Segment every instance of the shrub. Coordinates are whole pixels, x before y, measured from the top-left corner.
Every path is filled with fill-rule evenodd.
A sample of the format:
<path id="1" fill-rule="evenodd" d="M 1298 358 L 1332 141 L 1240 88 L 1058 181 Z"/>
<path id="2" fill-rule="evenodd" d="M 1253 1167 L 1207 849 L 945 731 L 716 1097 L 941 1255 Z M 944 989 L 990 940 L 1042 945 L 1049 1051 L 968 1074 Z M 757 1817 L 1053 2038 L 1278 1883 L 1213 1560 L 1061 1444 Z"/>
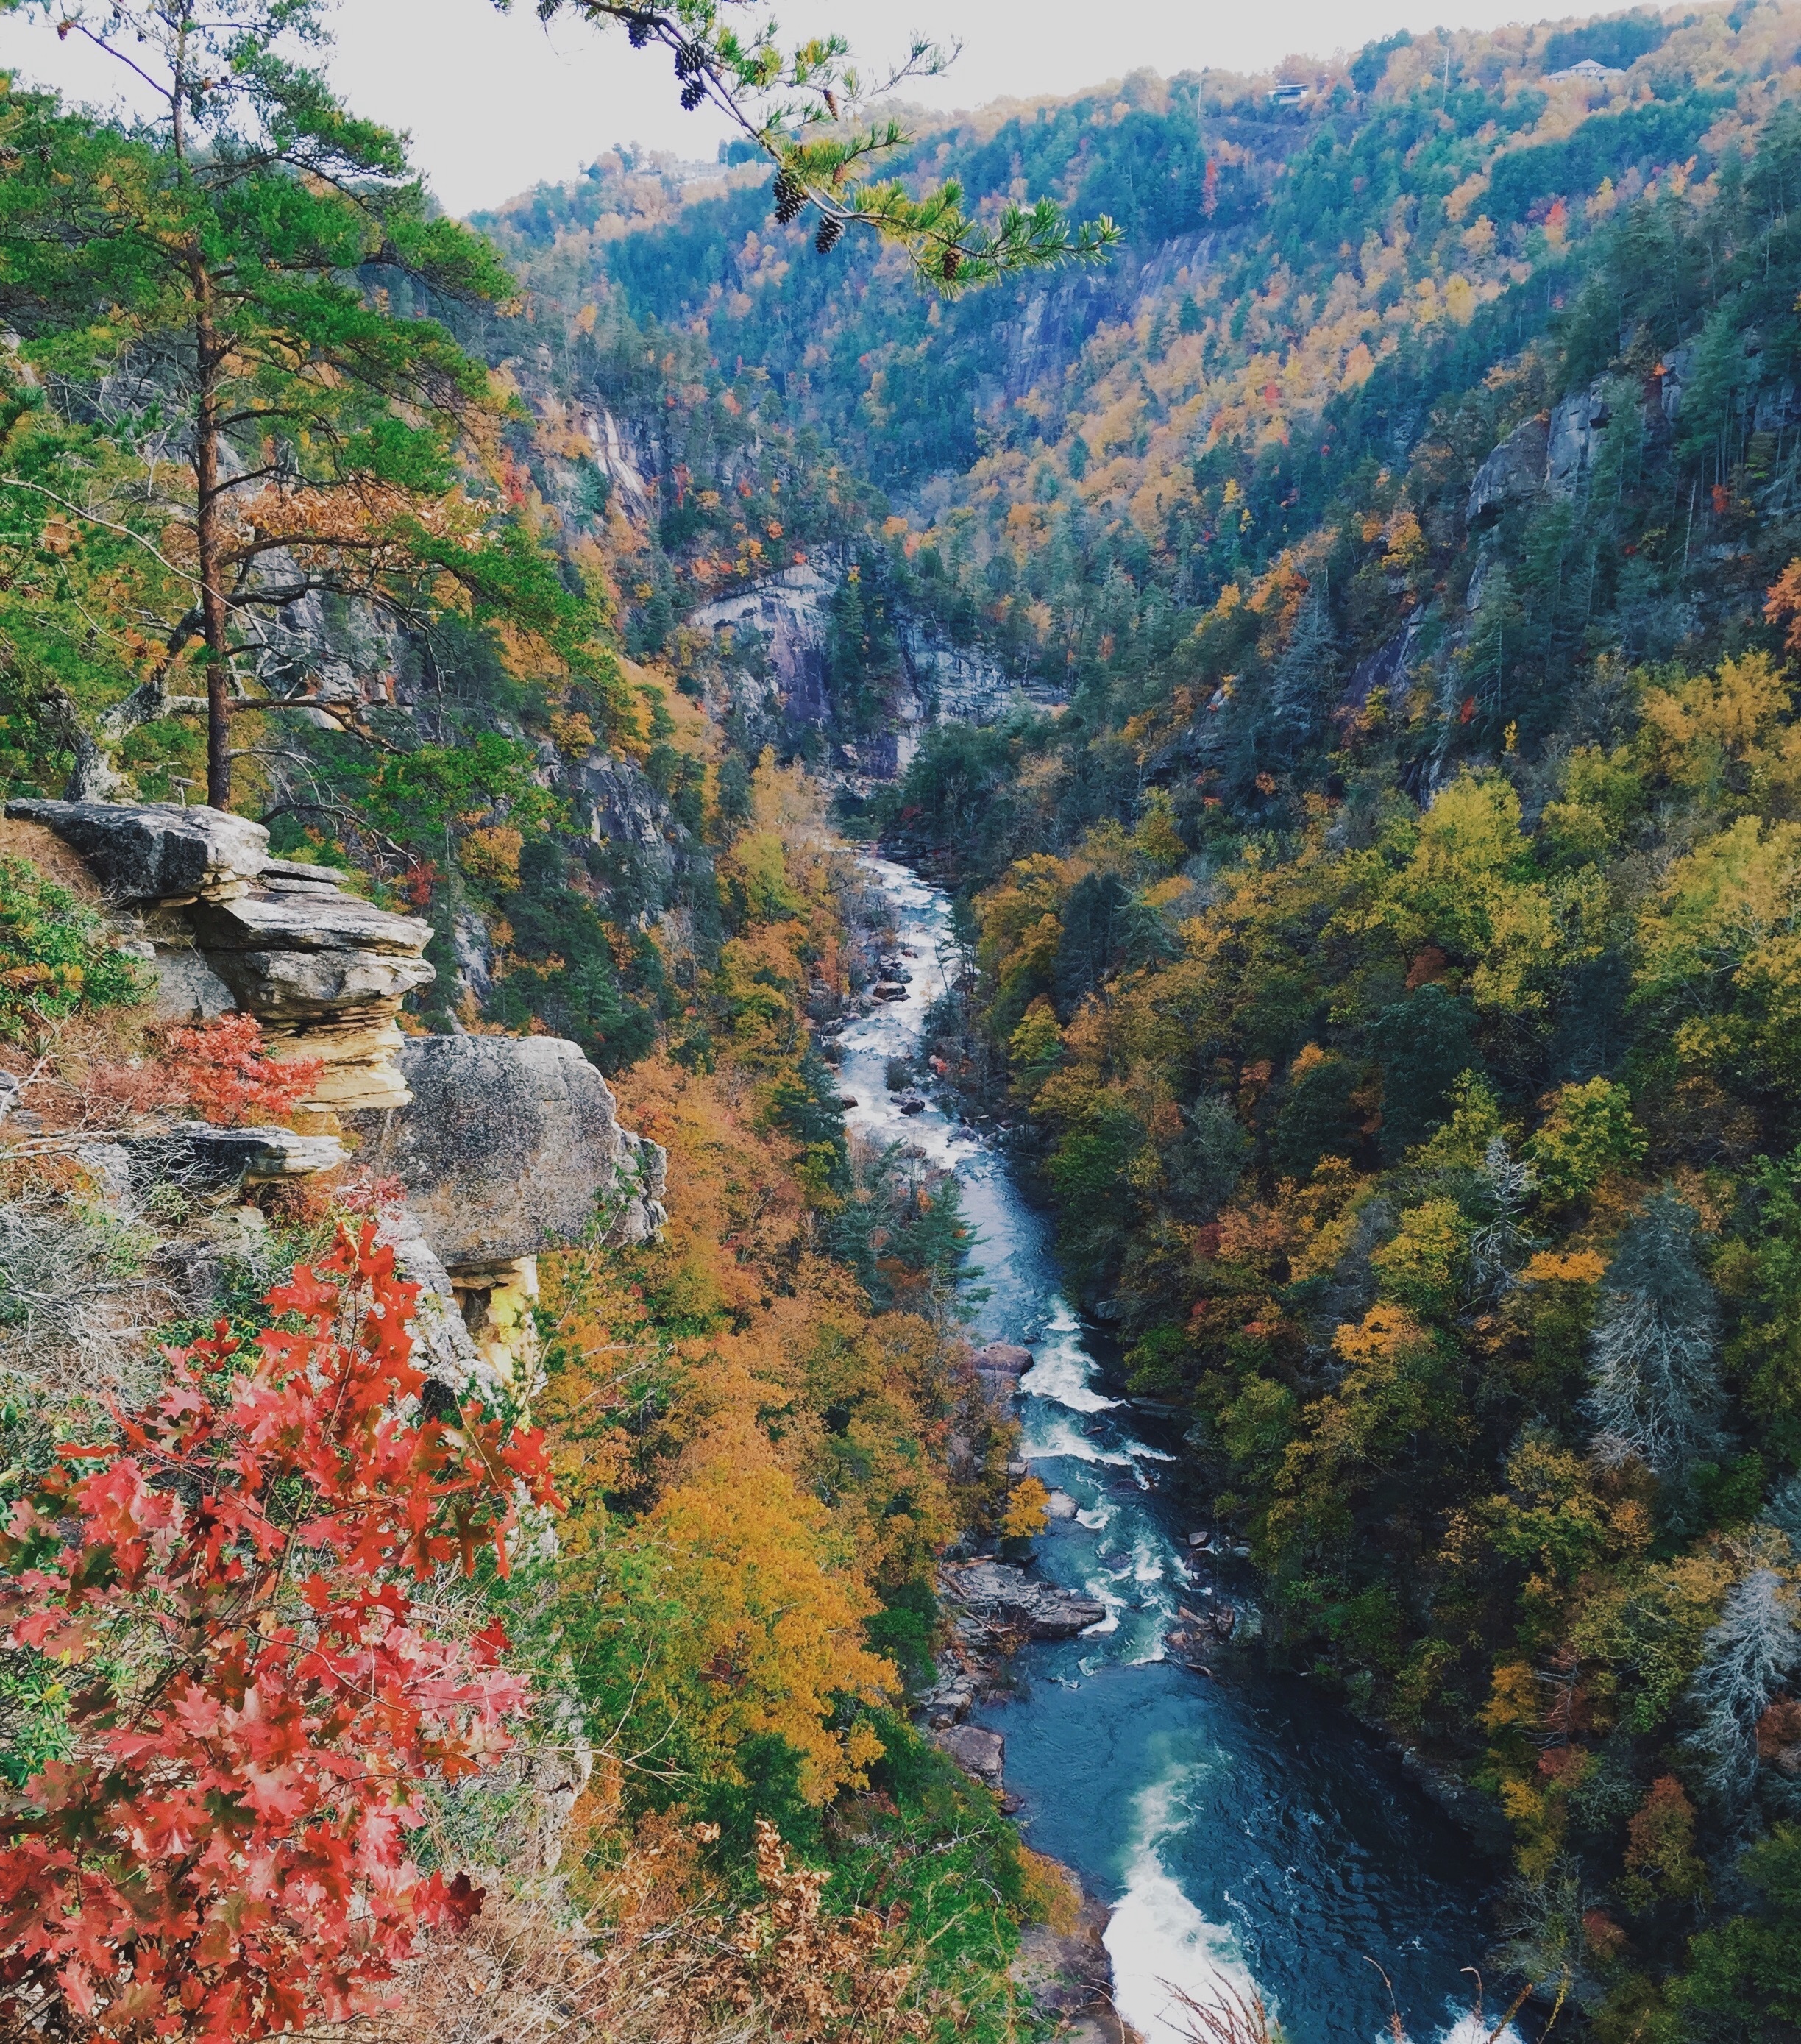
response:
<path id="1" fill-rule="evenodd" d="M 113 944 L 100 916 L 67 889 L 50 882 L 27 863 L 0 854 L 0 1037 L 17 1040 L 32 1021 L 55 1021 L 84 1010 L 132 1004 L 146 997 L 145 978 L 136 962 Z"/>
<path id="2" fill-rule="evenodd" d="M 260 1024 L 253 1015 L 234 1013 L 221 1016 L 203 1026 L 175 1029 L 170 1036 L 172 1067 L 186 1096 L 210 1124 L 239 1127 L 280 1121 L 294 1111 L 317 1087 L 324 1063 L 318 1057 L 278 1060 L 266 1055 Z"/>
<path id="3" fill-rule="evenodd" d="M 67 1448 L 17 1502 L 0 1543 L 0 1646 L 69 1678 L 64 1757 L 46 1761 L 0 1819 L 0 2031 L 21 2025 L 62 2038 L 246 2039 L 356 2011 L 426 1925 L 467 1919 L 481 1900 L 464 1877 L 422 1876 L 404 1850 L 425 1779 L 469 1775 L 506 1746 L 526 1685 L 501 1667 L 499 1625 L 465 1641 L 430 1636 L 420 1626 L 411 1587 L 490 1545 L 504 1572 L 516 1485 L 550 1500 L 542 1439 L 506 1433 L 471 1405 L 452 1427 L 422 1416 L 408 1324 L 417 1297 L 368 1226 L 267 1295 L 271 1325 L 246 1353 L 224 1333 L 170 1355 L 167 1385 L 152 1406 L 117 1417 L 117 1443 Z"/>

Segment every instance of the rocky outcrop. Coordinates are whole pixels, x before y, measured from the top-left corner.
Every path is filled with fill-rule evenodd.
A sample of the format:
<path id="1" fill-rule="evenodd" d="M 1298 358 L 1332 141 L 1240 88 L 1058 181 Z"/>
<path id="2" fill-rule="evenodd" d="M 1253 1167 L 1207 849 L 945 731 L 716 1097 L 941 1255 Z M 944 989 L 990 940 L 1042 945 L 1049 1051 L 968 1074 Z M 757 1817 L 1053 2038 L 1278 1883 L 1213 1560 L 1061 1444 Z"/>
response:
<path id="1" fill-rule="evenodd" d="M 1466 506 L 1466 522 L 1473 528 L 1492 521 L 1508 504 L 1540 499 L 1567 502 L 1574 498 L 1597 450 L 1599 436 L 1611 421 L 1612 411 L 1607 379 L 1599 379 L 1586 390 L 1565 398 L 1552 411 L 1526 421 L 1492 451 L 1476 473 Z"/>
<path id="2" fill-rule="evenodd" d="M 44 824 L 84 857 L 109 898 L 117 903 L 178 905 L 244 891 L 267 863 L 267 831 L 260 824 L 211 808 L 21 799 L 6 804 L 6 816 Z"/>
<path id="3" fill-rule="evenodd" d="M 398 1177 L 432 1250 L 451 1272 L 486 1273 L 596 1231 L 609 1243 L 647 1240 L 662 1224 L 665 1159 L 662 1150 L 620 1126 L 612 1090 L 575 1044 L 556 1038 L 470 1036 L 409 1039 L 399 1055 L 399 1069 L 413 1102 L 404 1112 L 358 1116 L 351 1124 L 361 1140 L 360 1158 L 378 1173 Z"/>
<path id="4" fill-rule="evenodd" d="M 336 1135 L 303 1134 L 282 1127 L 221 1128 L 199 1123 L 178 1123 L 131 1141 L 126 1147 L 135 1154 L 141 1150 L 152 1182 L 173 1183 L 209 1193 L 243 1182 L 272 1182 L 333 1169 L 347 1161 L 344 1143 Z"/>
<path id="5" fill-rule="evenodd" d="M 1112 1965 L 1103 1938 L 1111 1915 L 1106 1904 L 1089 1897 L 1083 1901 L 1073 1931 L 1060 1931 L 1047 1923 L 1027 1926 L 1020 1933 L 1017 1952 L 1010 1968 L 1011 1977 L 1039 2017 L 1053 2027 L 1060 2044 L 1138 2044 L 1137 2034 L 1126 2029 L 1112 2004 Z"/>
<path id="6" fill-rule="evenodd" d="M 979 647 L 961 645 L 908 619 L 902 622 L 899 636 L 908 678 L 927 717 L 950 718 L 978 724 L 995 724 L 1023 701 L 1047 708 L 1066 701 L 1065 692 L 1040 678 L 1010 674 L 997 660 Z"/>
<path id="7" fill-rule="evenodd" d="M 756 632 L 765 643 L 770 667 L 789 724 L 824 724 L 828 719 L 824 608 L 831 586 L 812 567 L 799 566 L 774 575 L 741 593 L 697 608 L 685 620 L 690 628 L 715 632 L 730 631 L 738 640 L 747 632 Z"/>
<path id="8" fill-rule="evenodd" d="M 1582 476 L 1592 462 L 1598 436 L 1611 421 L 1611 413 L 1604 396 L 1597 388 L 1565 399 L 1553 411 L 1549 429 L 1545 481 L 1546 493 L 1554 499 L 1567 501 L 1575 495 Z"/>
<path id="9" fill-rule="evenodd" d="M 1484 459 L 1473 480 L 1465 512 L 1466 522 L 1472 526 L 1497 517 L 1509 503 L 1528 501 L 1539 494 L 1543 484 L 1549 432 L 1549 418 L 1541 414 L 1524 421 Z"/>
<path id="10" fill-rule="evenodd" d="M 384 911 L 344 892 L 332 869 L 269 858 L 264 827 L 209 807 L 22 801 L 8 804 L 7 814 L 46 825 L 81 854 L 107 896 L 122 910 L 137 912 L 129 945 L 156 967 L 162 1012 L 184 1020 L 204 1020 L 236 1007 L 257 1016 L 272 1055 L 320 1058 L 323 1069 L 310 1105 L 326 1113 L 400 1108 L 409 1097 L 394 1058 L 403 1039 L 394 1019 L 407 993 L 436 978 L 422 953 L 432 933 L 426 921 Z"/>
<path id="11" fill-rule="evenodd" d="M 955 1601 L 1001 1625 L 1025 1629 L 1034 1639 L 1072 1639 L 1107 1617 L 1106 1606 L 1096 1599 L 1031 1579 L 1017 1567 L 985 1559 L 943 1570 L 946 1593 Z"/>
<path id="12" fill-rule="evenodd" d="M 198 947 L 209 967 L 230 988 L 239 1005 L 259 1016 L 272 1055 L 320 1057 L 324 1066 L 313 1101 L 319 1106 L 339 1112 L 402 1107 L 409 1097 L 396 1058 L 404 1040 L 395 1020 L 406 993 L 435 978 L 435 969 L 420 955 L 432 932 L 428 922 L 378 909 L 327 884 L 301 882 L 278 873 L 269 884 L 225 902 L 197 902 L 190 916 Z"/>
<path id="13" fill-rule="evenodd" d="M 973 1360 L 979 1381 L 991 1397 L 1003 1400 L 1010 1400 L 1018 1391 L 1020 1377 L 1033 1365 L 1031 1351 L 1018 1345 L 993 1342 L 976 1350 Z"/>
<path id="14" fill-rule="evenodd" d="M 973 1778 L 998 1795 L 1004 1792 L 1004 1742 L 1002 1735 L 986 1728 L 968 1723 L 958 1723 L 932 1733 L 933 1742 Z"/>

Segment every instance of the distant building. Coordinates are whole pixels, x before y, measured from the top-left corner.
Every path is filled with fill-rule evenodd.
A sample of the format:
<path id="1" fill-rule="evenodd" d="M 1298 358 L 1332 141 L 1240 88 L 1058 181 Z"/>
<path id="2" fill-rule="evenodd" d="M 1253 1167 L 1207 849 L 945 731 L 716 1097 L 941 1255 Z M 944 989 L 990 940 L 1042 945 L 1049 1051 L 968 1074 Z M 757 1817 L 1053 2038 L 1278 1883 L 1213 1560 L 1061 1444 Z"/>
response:
<path id="1" fill-rule="evenodd" d="M 1585 58 L 1565 68 L 1549 75 L 1546 83 L 1580 82 L 1600 83 L 1623 79 L 1626 75 L 1624 70 L 1608 67 L 1592 58 Z"/>
<path id="2" fill-rule="evenodd" d="M 1311 88 L 1302 83 L 1283 83 L 1277 86 L 1266 94 L 1267 102 L 1277 106 L 1296 106 L 1304 102 L 1311 95 Z"/>

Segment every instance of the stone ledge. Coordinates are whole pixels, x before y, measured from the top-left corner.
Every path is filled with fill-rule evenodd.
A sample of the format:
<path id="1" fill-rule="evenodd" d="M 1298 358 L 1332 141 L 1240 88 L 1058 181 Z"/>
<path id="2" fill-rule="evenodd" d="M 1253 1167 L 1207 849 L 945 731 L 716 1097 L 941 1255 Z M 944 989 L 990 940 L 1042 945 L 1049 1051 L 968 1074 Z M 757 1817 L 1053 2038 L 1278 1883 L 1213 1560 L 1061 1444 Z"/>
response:
<path id="1" fill-rule="evenodd" d="M 208 807 L 158 804 L 122 804 L 21 799 L 6 804 L 6 815 L 48 825 L 87 861 L 109 897 L 124 902 L 196 897 L 218 889 L 233 890 L 247 884 L 267 865 L 267 830 L 258 823 Z"/>

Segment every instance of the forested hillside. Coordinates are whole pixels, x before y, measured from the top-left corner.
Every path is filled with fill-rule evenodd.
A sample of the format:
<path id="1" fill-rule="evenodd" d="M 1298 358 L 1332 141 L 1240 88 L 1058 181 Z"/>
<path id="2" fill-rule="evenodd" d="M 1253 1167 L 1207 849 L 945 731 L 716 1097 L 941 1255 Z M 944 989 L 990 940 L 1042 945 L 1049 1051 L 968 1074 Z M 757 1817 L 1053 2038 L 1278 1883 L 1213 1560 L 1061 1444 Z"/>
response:
<path id="1" fill-rule="evenodd" d="M 700 2044 L 754 2023 L 797 2037 L 1016 2036 L 1037 2019 L 1008 1972 L 1023 1923 L 1073 1916 L 1069 1888 L 908 1718 L 938 1645 L 937 1557 L 1009 1524 L 1011 1424 L 977 1379 L 955 1298 L 968 1236 L 943 1174 L 848 1143 L 816 1032 L 854 1007 L 885 924 L 803 771 L 774 757 L 783 719 L 761 668 L 679 651 L 680 595 L 624 430 L 645 437 L 682 392 L 682 436 L 662 451 L 756 517 L 733 568 L 742 576 L 854 521 L 862 489 L 772 409 L 767 378 L 721 377 L 691 337 L 651 352 L 620 308 L 602 322 L 524 307 L 490 247 L 431 208 L 396 136 L 352 119 L 281 51 L 308 9 L 235 10 L 231 60 L 192 86 L 198 167 L 174 129 L 132 131 L 0 80 L 0 777 L 8 797 L 71 794 L 132 828 L 179 832 L 183 803 L 228 846 L 256 819 L 284 894 L 207 867 L 202 913 L 250 898 L 279 925 L 336 917 L 248 970 L 300 971 L 298 1017 L 266 1032 L 221 984 L 167 978 L 159 952 L 196 894 L 112 888 L 39 821 L 0 824 L 0 2027 L 9 2037 L 238 2038 L 340 2023 L 400 2040 L 582 2034 Z M 564 1038 L 616 1081 L 620 1116 L 667 1155 L 655 1239 L 622 1239 L 604 1204 L 554 1252 L 476 1272 L 459 1294 L 459 1375 L 438 1375 L 442 1315 L 405 1258 L 408 1189 L 366 1159 L 380 1132 L 321 1097 L 318 1045 L 383 1066 L 393 986 L 394 1043 Z M 372 935 L 337 981 L 332 926 Z"/>
<path id="2" fill-rule="evenodd" d="M 1517 1838 L 1514 1961 L 1572 1981 L 1580 2018 L 1602 2037 L 1782 2036 L 1795 2020 L 1800 1398 L 1795 1377 L 1795 1048 L 1785 1032 L 1797 892 L 1795 748 L 1797 198 L 1800 14 L 1770 6 L 1384 44 L 1317 74 L 1298 106 L 1271 101 L 1271 81 L 1140 77 L 1087 101 L 996 113 L 932 136 L 920 159 L 991 190 L 1012 179 L 1120 221 L 1127 245 L 1104 272 L 941 306 L 913 301 L 881 260 L 817 257 L 770 228 L 755 190 L 665 194 L 669 218 L 636 224 L 623 164 L 501 214 L 492 226 L 528 278 L 567 280 L 769 374 L 787 409 L 883 494 L 851 561 L 859 591 L 1067 697 L 1062 711 L 938 728 L 865 824 L 963 886 L 980 978 L 939 1044 L 981 1107 L 1012 1117 L 1089 1304 L 1117 1328 L 1130 1384 L 1185 1411 L 1192 1481 L 1246 1532 L 1280 1616 L 1277 1651 L 1497 1799 Z M 902 636 L 866 628 L 857 651 L 896 688 L 910 678 Z"/>
<path id="3" fill-rule="evenodd" d="M 790 209 L 756 159 L 681 167 L 616 152 L 570 185 L 444 222 L 410 179 L 402 149 L 270 71 L 286 156 L 197 187 L 153 133 L 127 134 L 15 83 L 0 102 L 0 776 L 7 795 L 194 797 L 212 780 L 273 851 L 431 925 L 409 1031 L 566 1038 L 616 1088 L 620 1110 L 670 1155 L 659 1240 L 548 1257 L 506 1398 L 467 1416 L 510 1445 L 554 1539 L 509 1531 L 487 1464 L 456 1541 L 440 1528 L 408 1616 L 493 1723 L 410 1724 L 428 1791 L 376 1952 L 348 1903 L 309 1946 L 408 1996 L 391 2034 L 521 2033 L 578 2007 L 597 2034 L 722 2035 L 746 2011 L 784 2034 L 1023 2036 L 1040 2022 L 1008 1972 L 1021 1925 L 1069 1905 L 1001 1817 L 906 1721 L 943 1633 L 932 1587 L 939 1556 L 1038 1523 L 970 1366 L 954 1287 L 971 1249 L 952 1179 L 847 1143 L 816 1032 L 849 1010 L 880 957 L 881 928 L 845 840 L 875 837 L 957 889 L 969 970 L 935 1018 L 943 1086 L 1014 1158 L 1054 1216 L 1073 1293 L 1117 1344 L 1119 1388 L 1175 1416 L 1185 1492 L 1250 1545 L 1269 1616 L 1265 1646 L 1499 1810 L 1514 1842 L 1503 1931 L 1509 1986 L 1607 2042 L 1791 2038 L 1801 2024 L 1801 6 L 1640 11 L 1592 21 L 1410 37 L 1260 79 L 1142 74 L 1074 100 L 916 123 L 915 186 L 955 179 L 982 217 L 1048 193 L 1121 231 L 1104 263 L 922 293 L 906 252 L 774 213 Z M 227 1333 L 298 1340 L 286 1272 L 382 1208 L 368 1178 L 254 1194 L 267 1231 L 221 1245 L 179 1185 L 111 1190 L 90 1157 L 149 1114 L 294 1120 L 292 1087 L 250 1046 L 234 1105 L 148 1006 L 150 989 L 78 874 L 10 840 L 0 920 L 4 1554 L 36 1604 L 2 1605 L 9 1927 L 62 1846 L 105 1865 L 124 1923 L 149 1850 L 90 1765 L 166 1681 L 161 1577 L 120 1589 L 59 1504 L 80 1479 L 75 1441 L 192 1450 L 106 1403 L 145 1398 L 159 1346 Z M 8 1930 L 1 1987 L 56 2034 L 226 2034 L 249 2004 L 159 2000 L 181 1969 L 263 1967 L 233 1923 L 198 1945 L 191 1897 L 115 1931 Z M 216 364 L 237 420 L 209 483 L 193 401 L 191 269 L 169 251 L 202 245 L 237 309 Z M 234 1616 L 194 1710 L 245 1711 L 245 1657 L 294 1643 L 282 1605 Z M 95 1685 L 71 1696 L 46 1604 L 106 1601 Z M 202 613 L 200 495 L 233 601 L 231 651 Z M 181 1307 L 159 1289 L 168 1243 L 218 1280 Z M 70 1288 L 112 1288 L 136 1317 L 83 1318 Z M 180 1366 L 225 1400 L 232 1350 Z"/>

